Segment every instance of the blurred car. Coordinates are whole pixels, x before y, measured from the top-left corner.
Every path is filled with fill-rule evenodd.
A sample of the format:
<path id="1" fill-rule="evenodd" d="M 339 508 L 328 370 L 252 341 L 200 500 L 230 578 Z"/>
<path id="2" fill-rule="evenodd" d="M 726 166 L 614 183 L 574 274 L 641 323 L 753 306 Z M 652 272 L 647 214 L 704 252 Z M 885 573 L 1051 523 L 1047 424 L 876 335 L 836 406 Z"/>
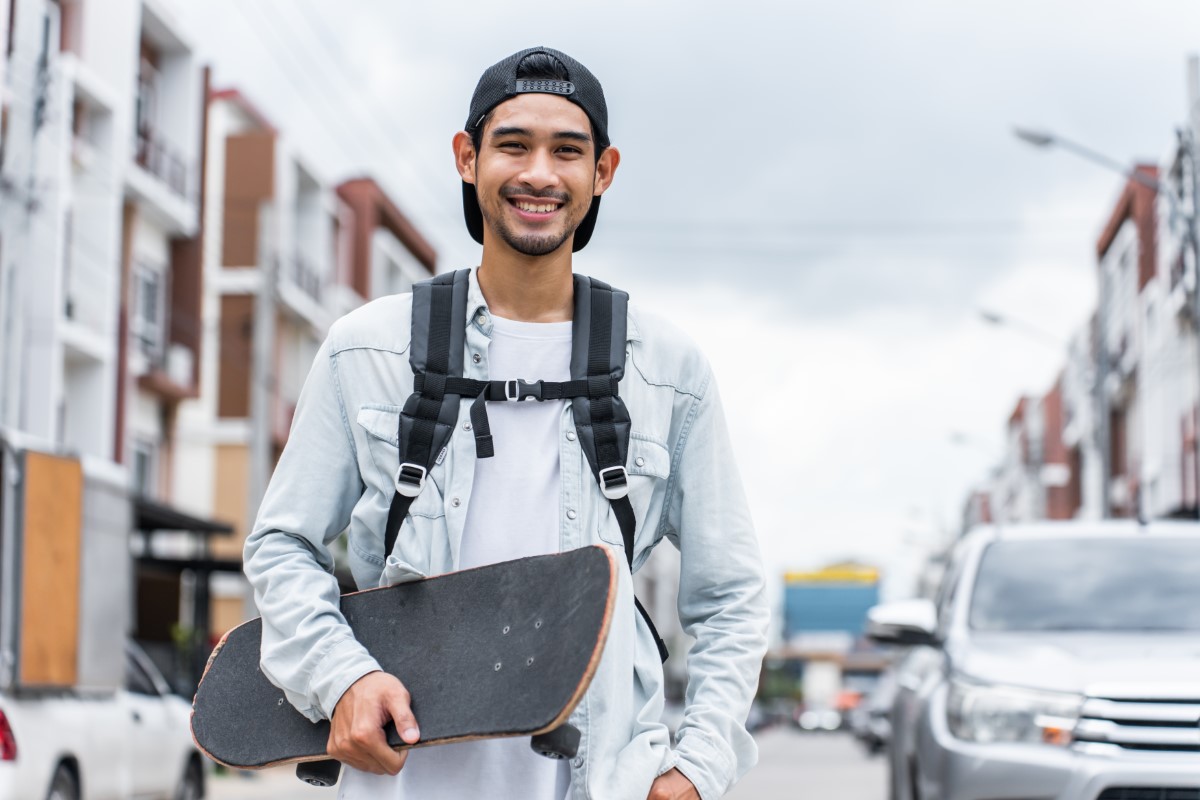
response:
<path id="1" fill-rule="evenodd" d="M 102 692 L 79 689 L 0 694 L 0 800 L 123 800 L 149 798 L 160 800 L 200 800 L 204 795 L 204 764 L 190 735 L 190 703 L 171 693 L 164 678 L 148 657 L 133 643 L 126 644 L 126 677 L 124 689 Z"/>
<path id="2" fill-rule="evenodd" d="M 1200 798 L 1200 525 L 1195 523 L 1071 522 L 975 530 L 956 545 L 936 601 L 916 600 L 878 606 L 869 613 L 868 632 L 876 640 L 915 646 L 898 667 L 889 755 L 891 800 L 1106 800 Z"/>
<path id="3" fill-rule="evenodd" d="M 891 737 L 890 711 L 895 698 L 897 684 L 895 668 L 888 668 L 881 673 L 877 682 L 860 704 L 849 714 L 848 725 L 855 738 L 864 746 L 869 754 L 876 755 L 885 751 Z"/>
<path id="4" fill-rule="evenodd" d="M 807 708 L 802 705 L 795 709 L 793 721 L 796 726 L 805 731 L 823 731 L 830 732 L 839 730 L 843 723 L 843 718 L 840 712 L 832 708 Z"/>

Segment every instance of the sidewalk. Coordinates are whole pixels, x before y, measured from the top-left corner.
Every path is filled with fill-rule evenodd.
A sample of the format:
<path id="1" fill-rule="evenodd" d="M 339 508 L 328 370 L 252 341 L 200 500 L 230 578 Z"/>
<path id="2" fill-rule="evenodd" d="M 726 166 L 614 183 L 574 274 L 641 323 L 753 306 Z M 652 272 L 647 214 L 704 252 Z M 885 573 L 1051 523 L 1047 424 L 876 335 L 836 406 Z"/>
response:
<path id="1" fill-rule="evenodd" d="M 252 772 L 228 771 L 224 774 L 208 774 L 206 800 L 305 800 L 336 800 L 338 787 L 319 788 L 306 785 L 296 778 L 294 764 L 282 767 Z"/>

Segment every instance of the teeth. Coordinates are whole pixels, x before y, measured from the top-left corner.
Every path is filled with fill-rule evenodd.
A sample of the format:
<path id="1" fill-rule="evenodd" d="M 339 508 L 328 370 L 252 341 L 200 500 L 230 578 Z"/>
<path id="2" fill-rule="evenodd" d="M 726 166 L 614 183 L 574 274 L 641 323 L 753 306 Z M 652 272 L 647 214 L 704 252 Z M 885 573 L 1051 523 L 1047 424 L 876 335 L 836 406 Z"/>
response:
<path id="1" fill-rule="evenodd" d="M 516 204 L 518 208 L 524 211 L 534 213 L 547 213 L 555 210 L 556 206 L 554 205 L 537 205 L 525 202 L 517 201 Z"/>

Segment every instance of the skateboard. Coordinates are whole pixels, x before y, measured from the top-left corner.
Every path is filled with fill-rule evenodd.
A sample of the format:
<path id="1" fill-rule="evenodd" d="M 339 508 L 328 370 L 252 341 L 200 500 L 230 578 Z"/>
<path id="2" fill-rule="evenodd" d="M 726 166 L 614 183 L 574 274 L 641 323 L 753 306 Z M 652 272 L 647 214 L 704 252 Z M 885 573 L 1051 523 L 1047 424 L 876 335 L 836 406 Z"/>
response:
<path id="1" fill-rule="evenodd" d="M 548 757 L 571 758 L 578 747 L 579 732 L 565 722 L 586 691 L 601 657 L 615 601 L 617 569 L 609 549 L 591 546 L 558 554 L 531 557 L 341 596 L 341 610 L 355 635 L 385 671 L 398 677 L 409 691 L 422 739 L 414 745 L 405 745 L 390 721 L 385 729 L 388 743 L 397 750 L 485 738 L 531 735 L 533 749 Z M 255 619 L 229 631 L 212 652 L 194 698 L 191 725 L 197 747 L 219 764 L 242 769 L 258 769 L 296 762 L 299 778 L 326 787 L 336 782 L 341 766 L 326 755 L 330 722 L 312 723 L 294 708 L 260 670 L 261 620 Z"/>

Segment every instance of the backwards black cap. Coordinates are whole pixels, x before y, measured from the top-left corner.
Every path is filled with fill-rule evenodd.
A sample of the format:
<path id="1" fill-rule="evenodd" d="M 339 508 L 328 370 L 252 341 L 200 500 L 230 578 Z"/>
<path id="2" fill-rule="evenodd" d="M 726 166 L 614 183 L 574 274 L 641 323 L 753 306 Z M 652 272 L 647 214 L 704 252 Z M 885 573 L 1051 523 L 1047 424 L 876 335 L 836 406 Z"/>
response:
<path id="1" fill-rule="evenodd" d="M 607 110 L 602 88 L 595 76 L 580 63 L 560 51 L 545 47 L 535 47 L 520 51 L 489 67 L 482 75 L 473 94 L 465 130 L 472 134 L 480 127 L 489 112 L 507 99 L 522 93 L 546 93 L 558 95 L 578 105 L 587 115 L 592 125 L 597 149 L 602 150 L 610 145 L 607 130 Z M 518 65 L 528 56 L 537 53 L 553 56 L 563 64 L 567 72 L 567 80 L 521 79 L 516 78 Z M 484 225 L 475 186 L 463 181 L 463 203 L 466 225 L 473 239 L 482 245 Z M 587 213 L 574 233 L 573 251 L 580 251 L 589 241 L 596 223 L 601 198 L 595 195 Z"/>

